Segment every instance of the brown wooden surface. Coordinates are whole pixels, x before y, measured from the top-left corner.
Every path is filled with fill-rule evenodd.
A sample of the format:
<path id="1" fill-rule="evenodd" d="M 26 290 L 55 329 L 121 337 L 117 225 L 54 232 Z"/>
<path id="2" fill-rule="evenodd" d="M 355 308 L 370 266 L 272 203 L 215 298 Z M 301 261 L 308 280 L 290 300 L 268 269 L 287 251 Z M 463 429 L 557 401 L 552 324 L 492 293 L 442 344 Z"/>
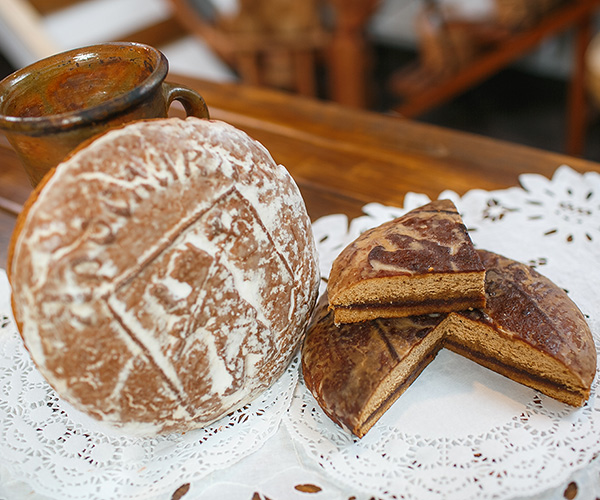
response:
<path id="1" fill-rule="evenodd" d="M 178 20 L 173 15 L 151 25 L 142 28 L 136 31 L 121 35 L 114 41 L 129 41 L 146 44 L 157 47 L 163 46 L 176 41 L 182 38 L 186 35 L 186 31 Z"/>
<path id="2" fill-rule="evenodd" d="M 29 3 L 38 11 L 43 15 L 57 11 L 71 6 L 75 4 L 80 3 L 81 0 L 29 0 Z"/>
<path id="3" fill-rule="evenodd" d="M 273 91 L 231 84 L 220 84 L 171 75 L 169 79 L 195 88 L 205 97 L 213 118 L 226 121 L 244 130 L 264 144 L 271 152 L 276 161 L 286 166 L 299 185 L 313 219 L 329 213 L 345 213 L 352 217 L 360 214 L 360 208 L 367 202 L 375 201 L 395 205 L 402 205 L 404 196 L 409 191 L 424 193 L 435 199 L 444 189 L 451 189 L 463 194 L 471 188 L 496 189 L 517 185 L 519 173 L 538 173 L 549 176 L 564 162 L 579 171 L 600 170 L 600 164 L 579 159 L 400 119 Z M 4 138 L 0 135 L 0 266 L 5 267 L 7 246 L 19 207 L 26 199 L 31 189 L 14 153 Z"/>

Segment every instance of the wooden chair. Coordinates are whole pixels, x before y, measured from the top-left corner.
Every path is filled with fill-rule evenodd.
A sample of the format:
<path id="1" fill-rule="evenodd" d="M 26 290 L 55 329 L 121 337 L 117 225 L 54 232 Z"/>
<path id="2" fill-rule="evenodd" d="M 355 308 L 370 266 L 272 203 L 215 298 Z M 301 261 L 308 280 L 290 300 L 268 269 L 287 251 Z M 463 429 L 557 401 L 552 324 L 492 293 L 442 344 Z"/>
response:
<path id="1" fill-rule="evenodd" d="M 435 33 L 427 31 L 432 25 L 422 18 L 420 27 L 424 42 L 424 53 L 419 65 L 400 69 L 391 79 L 390 87 L 403 101 L 394 109 L 399 115 L 409 118 L 414 118 L 445 102 L 504 68 L 538 45 L 543 40 L 572 28 L 575 32 L 575 39 L 572 72 L 567 105 L 567 127 L 566 150 L 569 154 L 578 155 L 582 152 L 585 140 L 586 118 L 587 107 L 585 85 L 585 53 L 591 39 L 593 17 L 600 7 L 600 0 L 570 0 L 559 2 L 555 0 L 538 0 L 545 7 L 542 12 L 515 11 L 517 5 L 527 10 L 533 3 L 529 0 L 496 0 L 507 8 L 500 22 L 469 25 L 459 20 L 445 19 L 436 25 L 442 28 Z M 434 2 L 429 1 L 429 8 L 434 8 L 434 15 L 441 15 Z M 446 47 L 446 52 L 441 54 L 442 47 Z"/>
<path id="2" fill-rule="evenodd" d="M 210 0 L 169 0 L 180 23 L 203 40 L 225 61 L 237 72 L 244 83 L 267 86 L 290 90 L 304 95 L 317 96 L 317 63 L 328 45 L 329 35 L 323 24 L 319 0 L 239 0 L 239 9 L 234 13 L 220 12 Z"/>
<path id="3" fill-rule="evenodd" d="M 329 57 L 330 86 L 331 98 L 338 103 L 353 107 L 367 108 L 369 104 L 368 96 L 370 92 L 369 86 L 373 69 L 371 59 L 370 46 L 365 34 L 365 28 L 371 16 L 376 9 L 380 0 L 329 0 L 329 5 L 333 10 L 334 24 L 332 28 L 332 38 L 328 53 Z"/>
<path id="4" fill-rule="evenodd" d="M 220 13 L 210 0 L 161 0 L 167 7 L 167 17 L 143 29 L 118 35 L 118 39 L 146 43 L 158 47 L 191 35 L 198 38 L 238 73 L 243 82 L 287 89 L 305 95 L 313 96 L 323 89 L 325 96 L 343 104 L 359 107 L 366 107 L 366 84 L 369 72 L 368 49 L 363 32 L 368 17 L 378 0 L 239 0 L 239 11 L 235 14 Z M 20 45 L 24 46 L 28 57 L 19 57 L 22 65 L 66 49 L 46 32 L 44 17 L 60 14 L 63 9 L 76 8 L 83 0 L 0 0 L 0 24 L 7 24 Z M 330 24 L 326 27 L 321 14 L 327 9 Z M 227 79 L 231 78 L 229 72 L 223 68 L 215 70 L 221 78 L 227 72 Z M 318 89 L 318 79 L 322 75 L 324 88 Z"/>

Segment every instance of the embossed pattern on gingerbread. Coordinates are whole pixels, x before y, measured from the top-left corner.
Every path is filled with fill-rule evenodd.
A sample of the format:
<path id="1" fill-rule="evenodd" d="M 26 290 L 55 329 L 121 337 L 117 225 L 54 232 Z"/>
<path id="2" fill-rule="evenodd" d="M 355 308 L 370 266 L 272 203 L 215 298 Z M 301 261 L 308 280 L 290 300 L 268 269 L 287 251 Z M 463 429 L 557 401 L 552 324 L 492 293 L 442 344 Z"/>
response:
<path id="1" fill-rule="evenodd" d="M 142 121 L 104 135 L 60 165 L 21 220 L 10 267 L 16 317 L 27 346 L 36 364 L 62 397 L 97 418 L 141 434 L 186 430 L 208 424 L 254 398 L 285 370 L 299 342 L 316 298 L 318 282 L 315 245 L 302 197 L 286 169 L 276 164 L 265 148 L 244 133 L 224 123 L 190 118 Z"/>

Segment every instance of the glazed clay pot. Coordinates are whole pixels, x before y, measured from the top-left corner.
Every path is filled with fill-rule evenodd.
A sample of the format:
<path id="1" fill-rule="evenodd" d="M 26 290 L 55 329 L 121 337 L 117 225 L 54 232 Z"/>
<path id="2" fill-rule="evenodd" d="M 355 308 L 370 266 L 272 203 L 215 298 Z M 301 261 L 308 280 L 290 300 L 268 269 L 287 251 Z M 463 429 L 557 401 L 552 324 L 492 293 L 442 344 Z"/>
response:
<path id="1" fill-rule="evenodd" d="M 209 115 L 204 99 L 191 89 L 164 81 L 168 71 L 168 63 L 164 55 L 155 48 L 143 44 L 117 42 L 101 44 L 68 51 L 39 61 L 12 74 L 0 82 L 0 127 L 18 154 L 33 186 L 37 185 L 47 171 L 59 164 L 74 148 L 84 141 L 113 127 L 135 120 L 166 117 L 173 99 L 180 101 L 188 114 L 207 119 Z"/>

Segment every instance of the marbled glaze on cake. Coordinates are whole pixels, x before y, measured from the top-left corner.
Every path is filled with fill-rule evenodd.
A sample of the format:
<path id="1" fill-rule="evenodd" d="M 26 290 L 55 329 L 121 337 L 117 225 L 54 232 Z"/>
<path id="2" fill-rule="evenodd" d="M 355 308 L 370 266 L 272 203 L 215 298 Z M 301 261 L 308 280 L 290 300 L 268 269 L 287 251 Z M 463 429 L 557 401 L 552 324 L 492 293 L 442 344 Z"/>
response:
<path id="1" fill-rule="evenodd" d="M 81 410 L 101 420 L 144 434 L 185 430 L 206 425 L 256 397 L 284 372 L 301 338 L 316 299 L 318 283 L 316 251 L 303 199 L 288 172 L 274 162 L 265 147 L 226 123 L 189 118 L 142 121 L 111 131 L 74 154 L 40 185 L 28 203 L 15 231 L 9 266 L 15 316 L 33 360 L 60 395 Z"/>
<path id="2" fill-rule="evenodd" d="M 335 326 L 326 298 L 321 300 L 310 326 L 303 346 L 302 363 L 305 382 L 326 414 L 342 426 L 361 438 L 416 378 L 442 347 L 446 347 L 499 373 L 570 405 L 582 406 L 588 398 L 596 370 L 596 350 L 591 332 L 582 313 L 563 290 L 528 266 L 481 249 L 479 254 L 486 269 L 486 305 L 483 309 L 371 321 Z"/>
<path id="3" fill-rule="evenodd" d="M 359 437 L 363 436 L 417 377 L 422 370 L 434 357 L 441 345 L 441 335 L 433 333 L 445 316 L 431 315 L 377 319 L 368 321 L 335 325 L 332 312 L 328 307 L 327 298 L 325 294 L 319 302 L 305 340 L 302 353 L 302 370 L 306 385 L 326 414 L 335 422 Z"/>
<path id="4" fill-rule="evenodd" d="M 328 283 L 329 303 L 334 312 L 335 323 L 348 323 L 383 317 L 395 317 L 461 310 L 484 305 L 484 269 L 458 212 L 450 200 L 438 200 L 409 212 L 403 216 L 365 232 L 343 250 L 333 263 Z"/>

